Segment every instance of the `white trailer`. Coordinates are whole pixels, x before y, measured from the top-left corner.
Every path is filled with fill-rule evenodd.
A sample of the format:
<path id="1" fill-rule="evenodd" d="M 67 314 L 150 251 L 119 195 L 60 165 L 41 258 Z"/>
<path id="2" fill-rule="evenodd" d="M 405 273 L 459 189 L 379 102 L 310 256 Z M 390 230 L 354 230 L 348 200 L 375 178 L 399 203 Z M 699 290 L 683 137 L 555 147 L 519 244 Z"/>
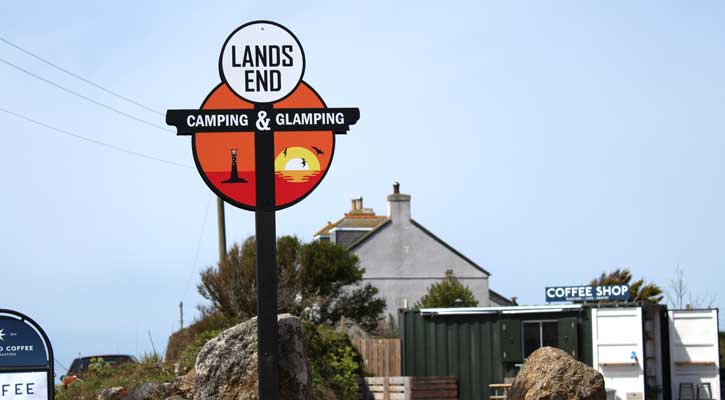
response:
<path id="1" fill-rule="evenodd" d="M 698 399 L 708 399 L 721 400 L 719 370 L 720 366 L 718 328 L 718 310 L 670 310 L 668 313 L 671 390 L 673 400 Z"/>
<path id="2" fill-rule="evenodd" d="M 591 309 L 592 343 L 592 366 L 604 375 L 608 397 L 614 400 L 638 400 L 642 399 L 673 400 L 722 400 L 720 392 L 718 320 L 718 310 L 668 310 L 654 306 L 638 307 L 604 307 Z"/>
<path id="3" fill-rule="evenodd" d="M 591 313 L 592 321 L 592 354 L 593 368 L 597 369 L 605 377 L 605 387 L 608 391 L 608 398 L 619 400 L 644 400 L 645 390 L 643 316 L 641 307 L 627 307 L 625 308 L 592 308 Z"/>

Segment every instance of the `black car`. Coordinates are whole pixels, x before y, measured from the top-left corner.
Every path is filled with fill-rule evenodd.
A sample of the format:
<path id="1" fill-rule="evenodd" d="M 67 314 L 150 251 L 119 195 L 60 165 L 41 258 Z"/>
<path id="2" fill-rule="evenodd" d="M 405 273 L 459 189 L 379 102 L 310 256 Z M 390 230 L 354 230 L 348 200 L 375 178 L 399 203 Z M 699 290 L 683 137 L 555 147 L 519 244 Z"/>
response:
<path id="1" fill-rule="evenodd" d="M 67 386 L 79 378 L 77 377 L 89 368 L 92 362 L 97 362 L 112 366 L 125 363 L 137 363 L 136 359 L 133 356 L 127 355 L 110 354 L 112 355 L 96 355 L 78 358 L 74 359 L 65 375 L 61 377 L 62 386 Z"/>

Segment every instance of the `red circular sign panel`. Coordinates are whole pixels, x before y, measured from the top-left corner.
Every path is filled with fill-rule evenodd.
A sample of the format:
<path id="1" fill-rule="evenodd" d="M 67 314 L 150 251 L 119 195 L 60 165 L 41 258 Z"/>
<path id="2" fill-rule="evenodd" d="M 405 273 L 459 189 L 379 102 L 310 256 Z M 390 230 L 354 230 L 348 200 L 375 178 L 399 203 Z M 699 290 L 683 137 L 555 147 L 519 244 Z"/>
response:
<path id="1" fill-rule="evenodd" d="M 196 165 L 203 179 L 212 190 L 225 201 L 235 206 L 254 211 L 256 207 L 255 135 L 250 126 L 250 132 L 236 132 L 210 133 L 198 132 L 193 135 L 192 146 Z M 329 169 L 334 151 L 335 139 L 332 131 L 274 132 L 275 196 L 275 211 L 295 204 L 311 193 L 322 180 Z M 254 109 L 254 105 L 236 96 L 226 83 L 221 83 L 209 94 L 202 105 L 201 109 Z M 324 101 L 304 80 L 289 96 L 273 104 L 273 108 L 326 108 Z"/>

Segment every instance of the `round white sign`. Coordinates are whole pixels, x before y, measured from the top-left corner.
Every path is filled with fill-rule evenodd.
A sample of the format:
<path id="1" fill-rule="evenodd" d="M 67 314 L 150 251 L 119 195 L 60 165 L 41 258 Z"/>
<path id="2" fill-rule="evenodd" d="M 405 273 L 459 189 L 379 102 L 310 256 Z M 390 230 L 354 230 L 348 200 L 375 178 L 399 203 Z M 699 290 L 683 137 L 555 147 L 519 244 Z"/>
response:
<path id="1" fill-rule="evenodd" d="M 305 67 L 305 58 L 301 45 L 295 36 L 283 26 L 269 21 L 255 21 L 244 25 L 236 29 L 227 39 L 222 49 L 219 68 L 222 80 L 241 98 L 252 103 L 270 103 L 278 101 L 292 93 L 301 81 Z"/>

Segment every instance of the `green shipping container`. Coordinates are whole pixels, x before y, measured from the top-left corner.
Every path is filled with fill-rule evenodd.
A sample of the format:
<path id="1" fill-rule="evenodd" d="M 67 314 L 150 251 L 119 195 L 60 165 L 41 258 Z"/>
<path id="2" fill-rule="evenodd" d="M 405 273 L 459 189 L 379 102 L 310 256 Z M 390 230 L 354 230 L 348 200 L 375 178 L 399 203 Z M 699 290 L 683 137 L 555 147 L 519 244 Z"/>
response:
<path id="1" fill-rule="evenodd" d="M 454 376 L 458 378 L 458 393 L 461 400 L 474 400 L 488 399 L 490 394 L 489 384 L 504 383 L 513 378 L 529 352 L 541 345 L 549 345 L 561 348 L 578 359 L 591 364 L 591 360 L 586 358 L 588 352 L 582 351 L 581 343 L 590 341 L 591 335 L 585 327 L 587 323 L 586 311 L 579 308 L 560 308 L 556 309 L 536 308 L 526 311 L 520 307 L 516 312 L 504 314 L 505 310 L 489 309 L 476 313 L 442 315 L 434 313 L 422 313 L 418 310 L 402 310 L 399 315 L 399 329 L 402 342 L 402 372 L 404 376 Z"/>

